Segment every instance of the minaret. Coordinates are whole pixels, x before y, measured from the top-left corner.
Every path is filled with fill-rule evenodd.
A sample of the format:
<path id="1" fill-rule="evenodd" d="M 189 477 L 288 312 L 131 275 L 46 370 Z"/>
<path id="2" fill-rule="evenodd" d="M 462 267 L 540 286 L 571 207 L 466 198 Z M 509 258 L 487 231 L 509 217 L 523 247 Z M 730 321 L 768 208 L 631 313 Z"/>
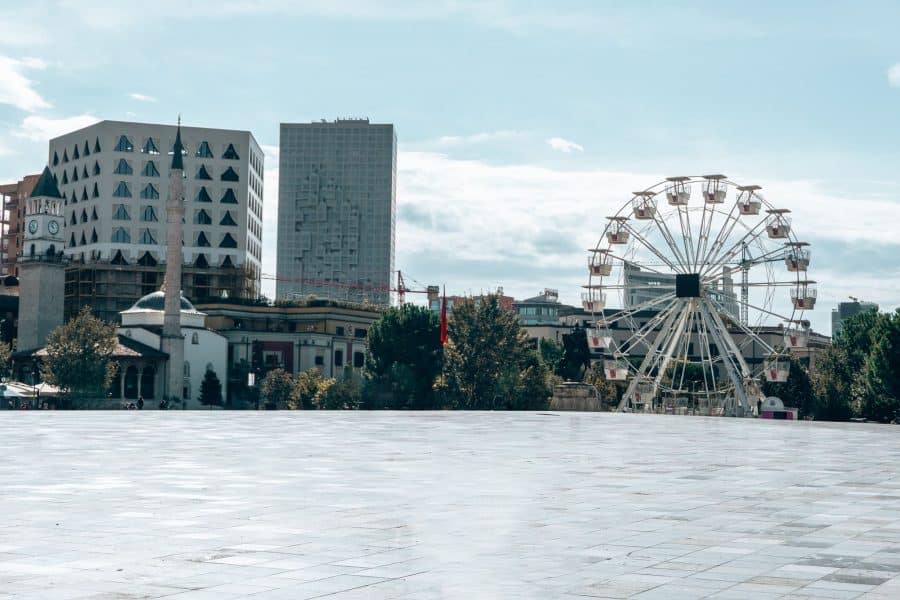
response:
<path id="1" fill-rule="evenodd" d="M 168 354 L 165 397 L 171 401 L 180 402 L 183 398 L 184 376 L 184 342 L 181 330 L 182 256 L 184 205 L 184 187 L 183 146 L 181 140 L 179 118 L 169 175 L 168 195 L 166 201 L 167 246 L 166 255 L 166 268 L 164 286 L 164 318 L 162 336 L 162 351 Z"/>
<path id="2" fill-rule="evenodd" d="M 45 344 L 48 334 L 56 327 L 63 324 L 65 280 L 63 254 L 65 245 L 62 230 L 66 223 L 62 214 L 63 198 L 49 169 L 45 167 L 40 179 L 25 204 L 24 215 L 24 241 L 21 255 L 18 260 L 20 280 L 19 313 L 17 351 L 37 350 Z"/>

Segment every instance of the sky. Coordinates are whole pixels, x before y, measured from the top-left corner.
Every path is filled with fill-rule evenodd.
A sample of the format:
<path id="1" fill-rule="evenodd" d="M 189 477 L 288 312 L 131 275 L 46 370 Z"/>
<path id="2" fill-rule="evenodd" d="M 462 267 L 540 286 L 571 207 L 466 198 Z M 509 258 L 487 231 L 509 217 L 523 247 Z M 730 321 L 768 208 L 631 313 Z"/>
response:
<path id="1" fill-rule="evenodd" d="M 409 282 L 444 285 L 449 293 L 478 293 L 502 286 L 507 294 L 528 298 L 545 287 L 558 288 L 563 301 L 575 303 L 586 279 L 585 252 L 601 236 L 605 216 L 628 202 L 632 190 L 645 188 L 672 174 L 725 173 L 739 183 L 761 184 L 769 202 L 792 209 L 797 236 L 813 244 L 810 277 L 819 281 L 819 303 L 812 319 L 816 329 L 828 334 L 831 307 L 852 295 L 891 309 L 900 305 L 898 224 L 900 220 L 900 35 L 900 3 L 872 1 L 640 2 L 489 0 L 190 0 L 157 0 L 151 4 L 73 0 L 0 1 L 0 183 L 42 170 L 50 138 L 102 119 L 173 122 L 180 113 L 187 125 L 250 130 L 266 152 L 264 272 L 274 273 L 276 247 L 278 123 L 356 117 L 395 124 L 399 138 L 397 264 Z M 264 288 L 271 296 L 274 282 L 265 279 Z"/>

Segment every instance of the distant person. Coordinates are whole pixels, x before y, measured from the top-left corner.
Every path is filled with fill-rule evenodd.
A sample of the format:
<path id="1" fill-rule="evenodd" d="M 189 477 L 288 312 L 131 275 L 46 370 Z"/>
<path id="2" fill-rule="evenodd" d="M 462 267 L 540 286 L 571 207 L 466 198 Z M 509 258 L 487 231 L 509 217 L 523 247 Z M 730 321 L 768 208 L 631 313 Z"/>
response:
<path id="1" fill-rule="evenodd" d="M 137 409 L 142 410 L 144 406 L 144 400 L 142 396 L 139 396 L 139 398 L 137 402 Z"/>

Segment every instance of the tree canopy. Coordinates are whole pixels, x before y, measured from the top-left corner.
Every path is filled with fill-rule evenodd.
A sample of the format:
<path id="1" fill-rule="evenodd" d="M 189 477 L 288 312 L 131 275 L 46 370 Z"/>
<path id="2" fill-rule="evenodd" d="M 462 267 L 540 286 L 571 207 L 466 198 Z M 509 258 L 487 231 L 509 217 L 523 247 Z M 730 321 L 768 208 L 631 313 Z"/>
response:
<path id="1" fill-rule="evenodd" d="M 216 374 L 213 370 L 208 369 L 205 374 L 200 386 L 200 394 L 198 399 L 202 406 L 223 406 L 222 388 L 221 383 Z"/>
<path id="2" fill-rule="evenodd" d="M 90 307 L 84 306 L 80 313 L 68 322 L 54 329 L 48 336 L 41 372 L 45 381 L 59 388 L 68 396 L 81 399 L 94 398 L 104 398 L 116 372 L 117 366 L 111 359 L 117 344 L 116 325 L 101 320 L 91 315 Z"/>

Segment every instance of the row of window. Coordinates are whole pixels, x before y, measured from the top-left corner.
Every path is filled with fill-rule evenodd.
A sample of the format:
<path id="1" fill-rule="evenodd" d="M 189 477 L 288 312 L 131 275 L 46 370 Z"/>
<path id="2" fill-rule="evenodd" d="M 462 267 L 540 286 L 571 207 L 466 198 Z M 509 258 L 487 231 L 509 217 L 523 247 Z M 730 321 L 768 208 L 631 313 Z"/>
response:
<path id="1" fill-rule="evenodd" d="M 122 134 L 119 138 L 114 150 L 118 152 L 134 152 L 134 145 L 130 136 Z M 202 141 L 193 155 L 198 158 L 216 158 L 208 142 Z M 140 152 L 147 154 L 160 154 L 157 142 L 152 137 L 146 139 Z M 227 147 L 221 156 L 222 159 L 235 160 L 239 160 L 240 158 L 233 144 L 229 143 Z"/>
<path id="2" fill-rule="evenodd" d="M 114 204 L 113 220 L 131 220 L 130 211 L 129 207 L 124 204 Z M 149 205 L 141 206 L 140 215 L 140 220 L 147 222 L 155 222 L 159 220 L 154 207 Z"/>
<path id="3" fill-rule="evenodd" d="M 111 238 L 111 242 L 116 243 L 131 243 L 132 237 L 130 231 L 124 227 L 118 227 L 114 229 Z M 157 244 L 156 232 L 147 228 L 142 228 L 139 233 L 136 243 L 153 245 Z M 229 233 L 225 233 L 218 245 L 219 248 L 237 248 L 237 240 Z M 194 245 L 200 247 L 213 247 L 206 233 L 201 231 L 198 234 Z M 96 232 L 94 232 L 91 243 L 96 243 Z M 82 232 L 82 241 L 81 245 L 84 245 L 85 236 Z M 74 243 L 74 232 L 71 239 Z"/>
<path id="4" fill-rule="evenodd" d="M 64 185 L 69 183 L 70 181 L 75 182 L 79 181 L 79 175 L 78 166 L 73 167 L 71 179 L 68 175 L 67 171 L 63 170 L 63 173 L 61 183 Z M 101 171 L 100 166 L 98 161 L 95 161 L 92 171 L 93 175 L 96 176 L 100 175 Z M 82 166 L 82 172 L 81 179 L 86 179 L 90 176 L 88 172 L 87 165 Z M 54 179 L 57 184 L 60 184 L 60 182 L 55 174 Z"/>
<path id="5" fill-rule="evenodd" d="M 141 266 L 158 266 L 158 261 L 150 251 L 143 253 L 136 262 Z M 124 266 L 129 264 L 127 259 L 124 256 L 122 250 L 116 250 L 111 260 L 111 264 L 120 265 Z M 210 264 L 206 255 L 201 253 L 197 255 L 193 266 L 200 268 L 209 268 Z M 226 255 L 221 261 L 219 266 L 225 268 L 234 268 L 234 264 L 230 255 Z M 102 257 L 99 251 L 96 256 L 98 260 Z"/>
<path id="6" fill-rule="evenodd" d="M 354 368 L 362 368 L 364 365 L 364 352 L 354 352 L 353 359 L 353 364 Z M 334 366 L 339 367 L 344 367 L 344 357 L 343 350 L 338 349 L 334 351 Z"/>
<path id="7" fill-rule="evenodd" d="M 73 151 L 72 160 L 79 160 L 82 156 L 86 157 L 91 154 L 90 146 L 86 139 L 83 146 L 83 152 L 79 152 L 79 145 L 75 144 Z M 57 152 L 55 150 L 52 160 L 52 165 L 57 166 L 60 162 L 60 158 Z M 93 153 L 97 153 L 101 152 L 101 148 L 99 142 L 99 136 L 95 140 Z M 69 162 L 69 157 L 67 149 L 63 150 L 62 162 L 65 163 Z"/>

